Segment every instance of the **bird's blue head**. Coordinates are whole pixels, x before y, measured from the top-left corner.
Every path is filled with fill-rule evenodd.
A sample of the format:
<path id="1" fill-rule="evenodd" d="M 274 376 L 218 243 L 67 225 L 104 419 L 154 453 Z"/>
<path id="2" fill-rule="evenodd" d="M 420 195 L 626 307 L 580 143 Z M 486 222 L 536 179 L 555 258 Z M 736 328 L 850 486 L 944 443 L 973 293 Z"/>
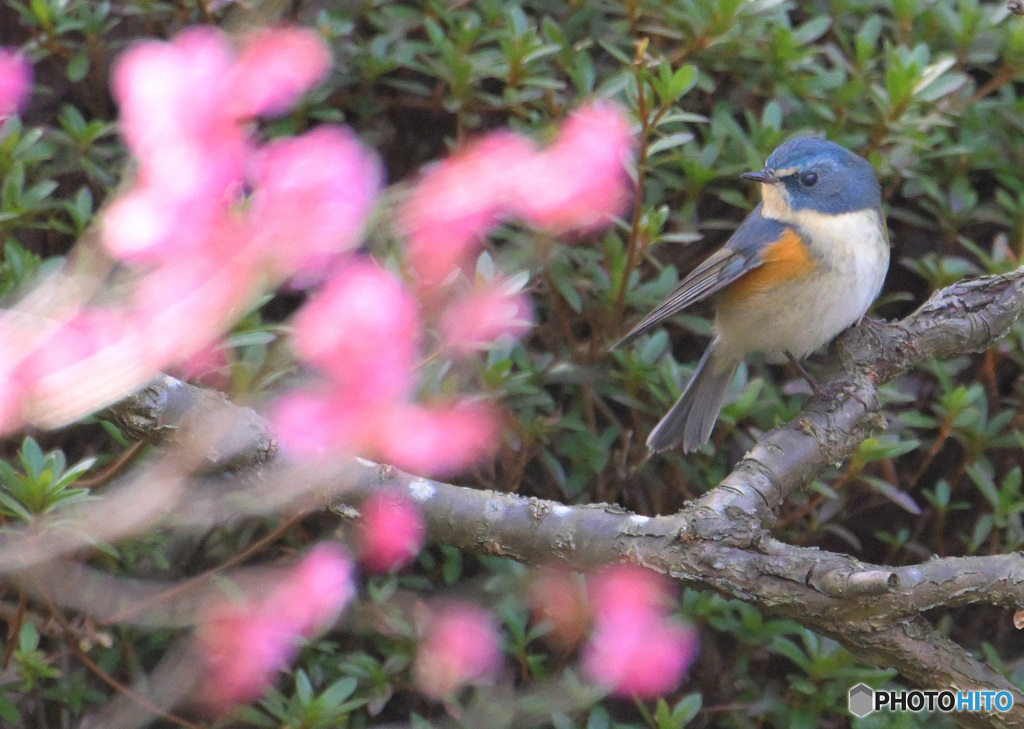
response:
<path id="1" fill-rule="evenodd" d="M 777 217 L 785 217 L 783 207 L 794 212 L 808 210 L 818 213 L 834 215 L 878 208 L 880 204 L 880 188 L 871 166 L 866 160 L 835 143 L 817 137 L 798 137 L 784 143 L 770 155 L 762 171 L 744 174 L 744 178 L 762 182 L 766 215 L 774 204 Z"/>

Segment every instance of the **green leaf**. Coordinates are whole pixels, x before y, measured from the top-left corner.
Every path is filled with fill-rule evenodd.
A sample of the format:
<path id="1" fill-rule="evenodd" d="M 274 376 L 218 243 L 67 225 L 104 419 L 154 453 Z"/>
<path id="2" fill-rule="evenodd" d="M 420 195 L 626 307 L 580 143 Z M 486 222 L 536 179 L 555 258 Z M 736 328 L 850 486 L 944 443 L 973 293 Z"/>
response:
<path id="1" fill-rule="evenodd" d="M 20 459 L 27 474 L 33 478 L 38 479 L 46 468 L 46 460 L 37 442 L 32 437 L 27 437 L 23 442 L 20 455 Z"/>
<path id="2" fill-rule="evenodd" d="M 893 459 L 917 449 L 920 445 L 920 441 L 915 439 L 900 441 L 894 441 L 889 438 L 871 437 L 862 442 L 858 449 L 858 456 L 866 462 Z"/>
<path id="3" fill-rule="evenodd" d="M 611 725 L 611 721 L 609 716 L 601 707 L 595 707 L 591 709 L 585 729 L 610 729 Z"/>
<path id="4" fill-rule="evenodd" d="M 312 685 L 306 672 L 301 669 L 295 670 L 295 691 L 296 697 L 301 705 L 307 705 L 311 702 L 313 695 Z"/>
<path id="5" fill-rule="evenodd" d="M 22 717 L 16 706 L 5 697 L 0 694 L 0 719 L 11 726 L 22 726 Z"/>
<path id="6" fill-rule="evenodd" d="M 667 92 L 670 98 L 666 101 L 677 101 L 688 92 L 696 85 L 697 77 L 697 70 L 695 66 L 691 64 L 685 64 L 675 71 L 672 75 L 667 86 Z"/>
<path id="7" fill-rule="evenodd" d="M 676 727 L 685 727 L 698 715 L 702 707 L 702 695 L 699 693 L 691 693 L 678 702 L 673 709 L 672 716 Z"/>
<path id="8" fill-rule="evenodd" d="M 23 520 L 23 521 L 30 522 L 34 519 L 34 515 L 22 505 L 20 501 L 8 494 L 0 491 L 0 511 L 5 511 L 10 515 Z"/>
<path id="9" fill-rule="evenodd" d="M 870 485 L 872 489 L 886 498 L 904 510 L 915 515 L 919 515 L 923 512 L 920 507 L 909 494 L 906 494 L 897 487 L 881 479 L 873 477 L 862 476 L 860 480 Z"/>
<path id="10" fill-rule="evenodd" d="M 966 472 L 972 481 L 984 497 L 993 508 L 998 508 L 1000 502 L 998 490 L 996 488 L 992 475 L 985 470 L 977 463 L 972 463 L 965 468 Z"/>
<path id="11" fill-rule="evenodd" d="M 694 134 L 687 132 L 679 132 L 677 133 L 665 136 L 657 140 L 648 147 L 648 153 L 649 157 L 653 157 L 658 153 L 666 150 L 678 148 L 694 139 Z"/>
<path id="12" fill-rule="evenodd" d="M 357 679 L 349 677 L 341 679 L 332 684 L 320 695 L 319 700 L 324 707 L 329 709 L 339 706 L 349 698 L 354 692 L 358 685 Z"/>
<path id="13" fill-rule="evenodd" d="M 30 7 L 35 18 L 43 27 L 47 27 L 51 25 L 53 21 L 53 16 L 49 6 L 44 0 L 30 0 Z"/>
<path id="14" fill-rule="evenodd" d="M 19 651 L 23 653 L 27 653 L 36 649 L 39 643 L 39 634 L 32 622 L 24 622 L 19 633 Z"/>
<path id="15" fill-rule="evenodd" d="M 819 14 L 793 30 L 793 40 L 800 45 L 807 45 L 816 41 L 829 30 L 832 24 L 832 18 L 826 14 Z"/>
<path id="16" fill-rule="evenodd" d="M 68 63 L 67 70 L 67 79 L 73 83 L 81 82 L 89 72 L 91 65 L 91 60 L 85 52 L 81 51 L 74 55 Z"/>
<path id="17" fill-rule="evenodd" d="M 583 300 L 579 293 L 574 287 L 570 279 L 564 276 L 559 276 L 552 279 L 556 289 L 565 301 L 574 312 L 578 314 L 582 313 L 583 309 Z"/>

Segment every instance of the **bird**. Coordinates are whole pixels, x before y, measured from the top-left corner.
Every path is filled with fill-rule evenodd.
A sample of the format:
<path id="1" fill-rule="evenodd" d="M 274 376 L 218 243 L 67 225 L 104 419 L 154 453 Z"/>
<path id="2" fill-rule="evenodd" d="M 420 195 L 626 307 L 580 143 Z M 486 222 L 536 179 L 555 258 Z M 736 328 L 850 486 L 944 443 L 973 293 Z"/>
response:
<path id="1" fill-rule="evenodd" d="M 881 190 L 870 162 L 842 146 L 819 137 L 800 136 L 786 141 L 771 153 L 761 171 L 745 173 L 740 177 L 760 183 L 761 200 L 722 247 L 697 266 L 670 295 L 614 345 L 613 349 L 626 345 L 642 333 L 700 300 L 714 299 L 715 311 L 712 339 L 678 400 L 651 432 L 646 443 L 652 454 L 682 445 L 685 454 L 697 450 L 708 441 L 738 366 L 750 353 L 761 353 L 770 364 L 790 361 L 818 392 L 816 386 L 799 361 L 862 319 L 882 288 L 889 264 L 889 236 L 881 205 Z"/>

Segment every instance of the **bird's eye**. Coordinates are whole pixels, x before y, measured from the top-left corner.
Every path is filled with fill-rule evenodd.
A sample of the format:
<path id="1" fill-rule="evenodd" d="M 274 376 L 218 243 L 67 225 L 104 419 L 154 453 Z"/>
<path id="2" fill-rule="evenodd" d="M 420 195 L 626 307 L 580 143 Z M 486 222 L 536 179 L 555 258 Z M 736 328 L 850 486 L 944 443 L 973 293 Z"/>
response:
<path id="1" fill-rule="evenodd" d="M 813 172 L 807 172 L 802 175 L 800 179 L 801 184 L 806 187 L 813 187 L 818 181 L 818 177 L 817 173 Z"/>

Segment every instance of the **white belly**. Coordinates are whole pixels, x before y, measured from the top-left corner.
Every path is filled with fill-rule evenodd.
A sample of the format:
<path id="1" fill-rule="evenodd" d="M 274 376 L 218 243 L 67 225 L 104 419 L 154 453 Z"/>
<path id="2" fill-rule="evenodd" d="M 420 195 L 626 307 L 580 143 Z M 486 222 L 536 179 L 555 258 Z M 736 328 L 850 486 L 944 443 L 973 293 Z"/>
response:
<path id="1" fill-rule="evenodd" d="M 762 352 L 771 361 L 782 361 L 787 351 L 801 359 L 830 341 L 863 316 L 882 287 L 889 263 L 889 247 L 876 211 L 863 211 L 836 216 L 829 216 L 802 210 L 787 222 L 798 225 L 814 243 L 814 253 L 820 264 L 815 272 L 792 283 L 761 291 L 740 301 L 722 301 L 717 312 L 715 327 L 718 338 L 718 350 L 724 358 L 739 359 L 751 352 Z"/>

